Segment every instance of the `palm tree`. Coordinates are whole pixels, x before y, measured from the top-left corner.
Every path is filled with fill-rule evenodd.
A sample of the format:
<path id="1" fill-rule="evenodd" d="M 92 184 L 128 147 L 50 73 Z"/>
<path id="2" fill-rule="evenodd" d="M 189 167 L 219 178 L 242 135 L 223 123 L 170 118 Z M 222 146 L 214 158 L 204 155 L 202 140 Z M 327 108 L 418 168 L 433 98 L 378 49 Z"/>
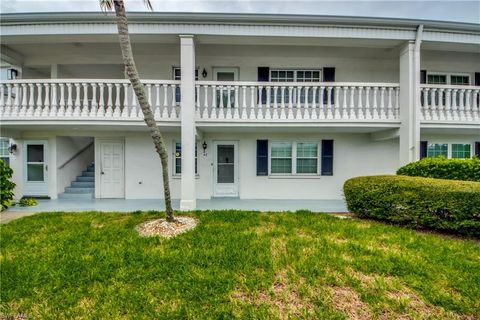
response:
<path id="1" fill-rule="evenodd" d="M 137 98 L 143 114 L 145 123 L 147 125 L 156 150 L 160 158 L 162 167 L 166 213 L 166 220 L 170 222 L 174 221 L 173 211 L 171 203 L 171 199 L 168 170 L 168 156 L 162 134 L 157 125 L 151 108 L 146 97 L 144 85 L 141 83 L 133 56 L 128 27 L 128 22 L 125 11 L 124 0 L 99 0 L 103 12 L 115 10 L 117 27 L 124 66 L 128 77 Z M 149 0 L 144 0 L 145 5 L 151 10 L 153 10 L 152 6 Z"/>

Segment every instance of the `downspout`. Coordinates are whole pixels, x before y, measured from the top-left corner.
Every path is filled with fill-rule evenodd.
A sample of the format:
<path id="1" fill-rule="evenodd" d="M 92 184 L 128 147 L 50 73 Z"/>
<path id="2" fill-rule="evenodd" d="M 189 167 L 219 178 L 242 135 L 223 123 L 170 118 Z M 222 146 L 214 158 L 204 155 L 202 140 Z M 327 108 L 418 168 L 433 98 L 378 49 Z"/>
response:
<path id="1" fill-rule="evenodd" d="M 424 25 L 419 25 L 417 29 L 414 47 L 414 70 L 413 85 L 414 99 L 413 103 L 415 112 L 413 112 L 413 117 L 409 120 L 416 126 L 415 133 L 411 137 L 412 141 L 410 147 L 414 154 L 410 156 L 412 156 L 412 160 L 418 160 L 419 155 L 416 147 L 419 143 L 420 139 L 420 110 L 421 106 L 420 95 L 420 61 L 421 57 L 420 53 L 423 34 Z"/>

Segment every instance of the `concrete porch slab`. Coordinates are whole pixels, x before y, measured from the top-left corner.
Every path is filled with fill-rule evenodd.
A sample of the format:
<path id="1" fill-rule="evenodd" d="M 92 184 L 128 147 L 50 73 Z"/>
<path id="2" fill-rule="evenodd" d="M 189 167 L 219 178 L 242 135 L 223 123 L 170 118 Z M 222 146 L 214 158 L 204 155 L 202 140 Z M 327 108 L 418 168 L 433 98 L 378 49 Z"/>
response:
<path id="1" fill-rule="evenodd" d="M 152 200 L 108 199 L 58 199 L 56 200 L 38 200 L 38 205 L 31 207 L 12 207 L 2 214 L 5 218 L 9 215 L 21 212 L 25 213 L 40 212 L 65 211 L 65 212 L 98 211 L 109 212 L 113 211 L 124 212 L 129 212 L 139 210 L 164 210 L 165 206 L 163 200 L 159 199 Z M 235 198 L 216 198 L 208 200 L 202 199 L 197 200 L 197 210 L 220 210 L 227 209 L 246 210 L 269 211 L 277 212 L 282 211 L 294 211 L 304 209 L 316 212 L 347 212 L 346 206 L 343 200 L 247 200 Z M 173 200 L 173 206 L 175 210 L 179 209 L 180 200 Z"/>

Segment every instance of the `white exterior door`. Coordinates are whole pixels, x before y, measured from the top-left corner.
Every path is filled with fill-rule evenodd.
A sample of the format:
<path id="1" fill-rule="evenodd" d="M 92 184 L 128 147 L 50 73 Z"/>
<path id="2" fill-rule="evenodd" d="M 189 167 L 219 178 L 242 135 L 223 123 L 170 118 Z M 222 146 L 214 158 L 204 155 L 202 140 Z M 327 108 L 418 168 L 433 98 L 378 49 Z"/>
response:
<path id="1" fill-rule="evenodd" d="M 25 172 L 25 181 L 24 196 L 48 196 L 49 192 L 48 183 L 47 141 L 41 140 L 35 141 L 25 141 L 24 147 L 25 155 L 25 162 L 24 166 Z"/>
<path id="2" fill-rule="evenodd" d="M 214 195 L 221 197 L 238 197 L 238 182 L 239 178 L 238 173 L 238 142 L 234 141 L 216 141 L 214 144 L 214 149 L 215 153 L 214 157 Z"/>
<path id="3" fill-rule="evenodd" d="M 124 141 L 100 141 L 100 198 L 124 198 Z"/>

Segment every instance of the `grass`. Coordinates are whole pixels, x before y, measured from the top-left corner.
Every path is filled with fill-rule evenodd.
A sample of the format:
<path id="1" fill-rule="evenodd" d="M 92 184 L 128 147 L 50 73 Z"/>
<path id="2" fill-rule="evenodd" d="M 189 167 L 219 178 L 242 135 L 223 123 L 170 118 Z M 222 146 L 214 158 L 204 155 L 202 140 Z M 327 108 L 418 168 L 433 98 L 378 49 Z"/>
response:
<path id="1" fill-rule="evenodd" d="M 110 213 L 46 213 L 14 221 L 1 227 L 1 315 L 26 314 L 32 318 L 59 319 L 71 318 L 84 319 L 292 319 L 397 319 L 476 319 L 480 313 L 480 246 L 473 240 L 451 239 L 432 234 L 426 234 L 369 221 L 343 220 L 331 216 L 306 212 L 265 214 L 256 212 L 214 211 L 191 213 L 201 221 L 196 229 L 172 239 L 140 238 L 133 227 L 144 221 L 164 216 L 158 212 Z"/>

